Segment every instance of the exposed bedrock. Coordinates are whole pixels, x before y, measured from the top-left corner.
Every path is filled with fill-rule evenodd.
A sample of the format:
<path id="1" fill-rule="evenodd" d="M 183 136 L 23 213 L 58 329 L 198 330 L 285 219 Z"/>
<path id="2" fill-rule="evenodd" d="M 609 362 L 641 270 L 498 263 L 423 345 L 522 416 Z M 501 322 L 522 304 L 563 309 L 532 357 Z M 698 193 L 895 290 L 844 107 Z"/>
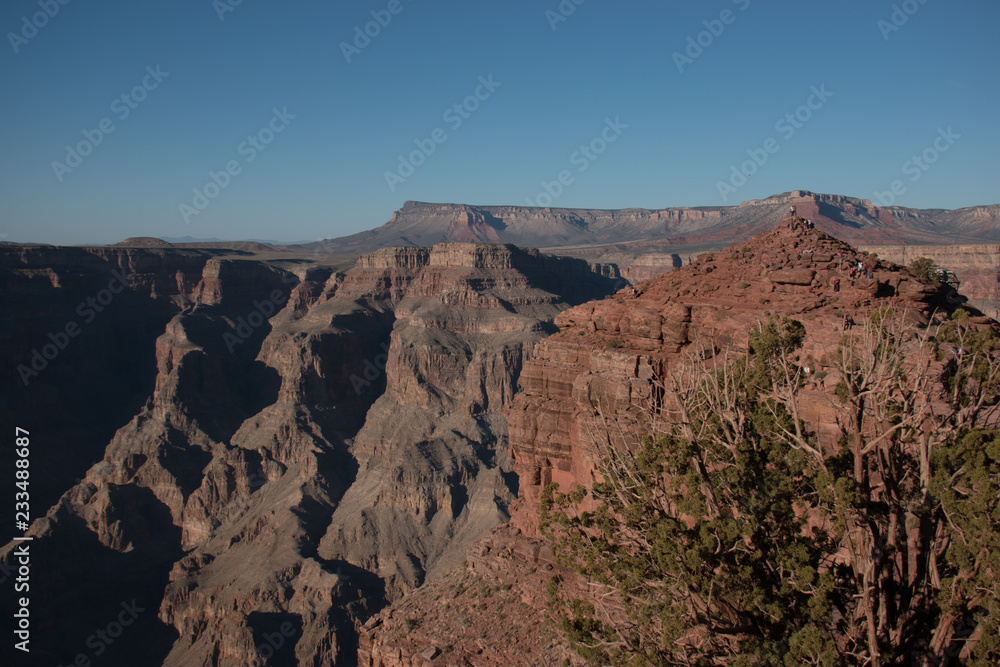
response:
<path id="1" fill-rule="evenodd" d="M 360 641 L 363 666 L 386 667 L 420 664 L 430 655 L 443 665 L 486 665 L 585 664 L 562 637 L 549 634 L 545 625 L 552 612 L 547 589 L 555 576 L 566 598 L 613 604 L 574 574 L 557 566 L 549 543 L 537 533 L 542 490 L 553 481 L 564 490 L 594 483 L 602 446 L 636 441 L 648 429 L 650 409 L 667 398 L 661 384 L 676 364 L 692 356 L 710 359 L 727 351 L 745 351 L 750 329 L 774 312 L 803 322 L 807 332 L 798 363 L 810 369 L 798 398 L 802 415 L 824 445 L 838 442 L 840 436 L 833 396 L 837 378 L 834 357 L 847 315 L 861 323 L 876 307 L 891 306 L 915 323 L 926 323 L 938 309 L 949 310 L 955 294 L 921 283 L 906 270 L 849 246 L 817 230 L 804 231 L 803 219 L 794 232 L 789 222 L 721 252 L 705 253 L 681 269 L 638 285 L 638 297 L 629 290 L 564 311 L 554 320 L 559 332 L 537 344 L 519 377 L 519 391 L 506 411 L 510 449 L 519 483 L 511 520 L 471 546 L 464 564 L 383 610 L 364 627 Z M 872 277 L 851 277 L 849 269 L 859 262 L 869 265 Z"/>
<path id="2" fill-rule="evenodd" d="M 32 526 L 33 548 L 44 554 L 36 563 L 39 637 L 59 637 L 48 644 L 54 665 L 93 653 L 86 640 L 103 617 L 113 620 L 123 601 L 139 605 L 144 632 L 126 633 L 106 653 L 119 661 L 177 665 L 351 664 L 356 657 L 359 626 L 387 602 L 458 564 L 469 546 L 506 518 L 517 491 L 502 413 L 514 396 L 520 372 L 537 342 L 554 330 L 553 319 L 569 306 L 608 293 L 615 281 L 591 271 L 583 260 L 556 259 L 508 246 L 448 244 L 430 249 L 383 250 L 363 258 L 350 270 L 261 262 L 222 252 L 116 248 L 93 252 L 49 248 L 47 258 L 7 256 L 3 275 L 27 305 L 32 299 L 74 305 L 88 289 L 100 289 L 106 269 L 147 265 L 117 298 L 125 307 L 104 312 L 108 336 L 95 335 L 87 350 L 107 362 L 126 363 L 138 389 L 112 429 L 103 421 L 85 439 L 67 436 L 34 461 L 34 470 L 54 469 L 52 509 Z M 20 416 L 39 444 L 56 428 L 72 429 L 71 419 L 54 419 L 50 431 L 36 403 L 27 401 Z M 50 384 L 61 392 L 51 400 L 68 402 L 83 386 L 62 383 L 82 362 L 68 355 Z M 49 314 L 25 308 L 33 339 L 45 338 Z M 144 323 L 146 335 L 130 337 L 128 351 L 111 332 L 128 328 L 131 318 Z M 84 445 L 90 448 L 76 465 L 60 457 Z M 102 405 L 106 396 L 74 396 L 88 406 Z M 15 546 L 9 543 L 0 553 L 10 564 Z M 21 351 L 11 331 L 3 341 Z"/>

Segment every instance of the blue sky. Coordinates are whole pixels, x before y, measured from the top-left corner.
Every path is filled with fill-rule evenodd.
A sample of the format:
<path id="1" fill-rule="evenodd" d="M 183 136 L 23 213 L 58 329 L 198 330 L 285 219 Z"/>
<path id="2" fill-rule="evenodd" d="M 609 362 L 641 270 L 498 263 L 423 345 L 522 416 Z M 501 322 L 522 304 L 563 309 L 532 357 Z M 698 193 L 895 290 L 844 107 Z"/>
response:
<path id="1" fill-rule="evenodd" d="M 1000 4 L 992 0 L 711 1 L 702 2 L 572 0 L 458 2 L 457 0 L 6 0 L 0 9 L 0 234 L 8 241 L 110 244 L 130 236 L 320 240 L 382 225 L 407 200 L 500 205 L 550 202 L 553 207 L 621 208 L 732 204 L 795 189 L 871 198 L 900 179 L 906 192 L 894 196 L 897 204 L 942 209 L 998 202 Z M 911 162 L 913 155 L 934 158 L 933 164 Z M 369 40 L 354 39 L 368 24 Z"/>

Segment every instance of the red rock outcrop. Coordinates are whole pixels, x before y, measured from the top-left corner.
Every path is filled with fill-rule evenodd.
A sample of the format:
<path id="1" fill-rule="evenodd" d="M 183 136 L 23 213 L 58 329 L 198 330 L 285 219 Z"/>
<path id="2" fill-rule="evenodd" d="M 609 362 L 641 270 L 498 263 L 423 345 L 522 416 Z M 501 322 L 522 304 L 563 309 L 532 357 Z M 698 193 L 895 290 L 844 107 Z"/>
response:
<path id="1" fill-rule="evenodd" d="M 515 467 L 521 480 L 519 509 L 514 523 L 529 534 L 537 520 L 537 505 L 541 488 L 553 481 L 566 486 L 593 481 L 595 451 L 594 437 L 605 428 L 603 420 L 627 422 L 632 412 L 642 409 L 654 390 L 653 381 L 687 349 L 744 349 L 749 329 L 767 313 L 785 314 L 803 322 L 808 332 L 802 353 L 815 378 L 803 394 L 810 418 L 820 425 L 820 437 L 834 438 L 837 434 L 826 390 L 833 380 L 831 355 L 846 315 L 861 322 L 875 306 L 894 304 L 926 322 L 939 291 L 917 282 L 906 270 L 856 250 L 818 230 L 791 230 L 787 221 L 777 228 L 722 251 L 703 254 L 692 264 L 639 286 L 640 296 L 632 298 L 628 289 L 611 298 L 583 305 L 562 313 L 556 320 L 560 333 L 542 342 L 521 376 L 521 390 L 507 414 Z M 870 264 L 872 277 L 849 277 L 850 266 Z"/>
<path id="2" fill-rule="evenodd" d="M 362 666 L 392 667 L 415 664 L 477 665 L 496 664 L 584 664 L 580 658 L 568 653 L 565 638 L 554 640 L 543 630 L 541 647 L 530 643 L 523 652 L 497 634 L 490 622 L 477 616 L 478 608 L 490 609 L 491 618 L 504 618 L 503 630 L 524 638 L 551 619 L 548 590 L 568 598 L 589 598 L 586 583 L 554 565 L 549 544 L 537 532 L 541 490 L 553 481 L 565 489 L 594 483 L 598 450 L 596 444 L 613 428 L 628 433 L 633 425 L 645 424 L 646 410 L 660 390 L 657 383 L 678 360 L 695 350 L 710 355 L 726 349 L 744 350 L 750 329 L 772 312 L 802 321 L 807 332 L 801 355 L 802 364 L 811 370 L 799 399 L 806 421 L 817 426 L 819 438 L 829 443 L 839 438 L 831 396 L 836 379 L 832 358 L 847 315 L 861 323 L 874 308 L 887 305 L 908 313 L 915 322 L 927 322 L 935 307 L 947 307 L 948 294 L 920 283 L 904 269 L 850 247 L 818 230 L 805 230 L 802 218 L 794 232 L 788 219 L 777 228 L 719 252 L 703 254 L 688 266 L 640 285 L 638 297 L 627 288 L 616 295 L 569 309 L 555 319 L 560 332 L 539 343 L 520 376 L 520 391 L 506 412 L 512 455 L 521 485 L 511 521 L 473 546 L 465 566 L 389 608 L 370 621 L 362 632 Z M 466 582 L 487 587 L 489 594 L 469 599 Z M 850 272 L 859 262 L 871 273 L 852 278 Z M 420 620 L 420 627 L 407 627 L 407 618 Z M 483 633 L 490 641 L 477 643 L 477 633 Z M 562 581 L 557 588 L 548 583 L 555 577 Z"/>
<path id="3" fill-rule="evenodd" d="M 970 304 L 992 318 L 1000 320 L 1000 246 L 989 244 L 979 245 L 897 245 L 861 246 L 860 249 L 875 254 L 881 258 L 906 266 L 916 258 L 925 257 L 931 259 L 938 266 L 954 275 L 961 293 L 968 298 Z"/>

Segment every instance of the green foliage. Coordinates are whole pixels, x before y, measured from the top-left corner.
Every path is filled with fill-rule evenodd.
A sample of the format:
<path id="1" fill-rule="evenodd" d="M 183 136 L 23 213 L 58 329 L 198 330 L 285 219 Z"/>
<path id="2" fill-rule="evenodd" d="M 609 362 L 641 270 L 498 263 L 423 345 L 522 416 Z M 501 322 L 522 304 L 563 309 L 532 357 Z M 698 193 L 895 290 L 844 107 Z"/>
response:
<path id="1" fill-rule="evenodd" d="M 741 400 L 749 417 L 744 440 L 729 448 L 724 437 L 710 437 L 727 427 L 709 411 L 697 416 L 710 431 L 694 442 L 671 432 L 647 437 L 621 476 L 614 473 L 616 462 L 605 462 L 605 482 L 596 484 L 591 492 L 596 511 L 575 513 L 571 509 L 582 501 L 581 488 L 561 495 L 552 484 L 543 493 L 542 531 L 556 537 L 560 562 L 618 591 L 635 625 L 655 630 L 655 642 L 644 638 L 642 632 L 606 636 L 610 629 L 574 607 L 567 612 L 564 625 L 577 645 L 619 644 L 604 651 L 601 659 L 618 665 L 623 655 L 640 655 L 654 664 L 668 664 L 678 641 L 689 641 L 692 629 L 708 632 L 695 653 L 701 658 L 718 658 L 732 651 L 728 638 L 741 637 L 734 645 L 745 659 L 764 659 L 776 645 L 787 646 L 797 636 L 794 655 L 829 655 L 832 639 L 824 620 L 831 614 L 829 596 L 834 574 L 818 572 L 815 565 L 830 547 L 829 538 L 808 529 L 798 508 L 799 499 L 817 495 L 817 468 L 775 433 L 795 427 L 788 412 L 766 405 L 761 397 L 772 386 L 772 365 L 778 355 L 799 348 L 806 329 L 797 321 L 773 317 L 750 337 L 751 355 L 735 363 L 743 380 Z M 671 583 L 672 591 L 650 582 Z M 698 600 L 685 611 L 683 600 Z M 596 649 L 587 648 L 588 660 Z"/>
<path id="2" fill-rule="evenodd" d="M 604 641 L 614 641 L 614 630 L 595 618 L 595 608 L 593 604 L 587 601 L 576 599 L 570 605 L 569 613 L 563 613 L 560 618 L 560 627 L 566 635 L 570 642 L 589 663 L 599 665 L 603 664 L 606 653 L 602 650 L 591 645 L 595 638 Z"/>
<path id="3" fill-rule="evenodd" d="M 908 266 L 909 271 L 919 280 L 927 284 L 935 286 L 940 286 L 941 282 L 939 269 L 931 259 L 924 257 L 913 259 Z"/>
<path id="4" fill-rule="evenodd" d="M 546 591 L 551 605 L 555 605 L 558 601 L 558 592 L 561 581 L 560 576 L 556 575 L 548 580 L 546 584 Z"/>
<path id="5" fill-rule="evenodd" d="M 1000 664 L 1000 529 L 1000 433 L 977 428 L 934 453 L 935 469 L 931 490 L 950 522 L 953 541 L 947 552 L 947 575 L 943 580 L 938 602 L 943 611 L 957 613 L 966 626 L 979 627 L 982 636 L 972 653 L 969 665 L 984 667 Z"/>
<path id="6" fill-rule="evenodd" d="M 714 365 L 703 363 L 692 387 L 673 390 L 687 410 L 685 420 L 650 433 L 630 447 L 609 447 L 600 466 L 601 479 L 591 489 L 548 486 L 542 492 L 540 530 L 553 541 L 558 562 L 615 593 L 623 612 L 597 611 L 589 601 L 562 602 L 555 578 L 546 587 L 563 631 L 588 663 L 604 665 L 796 665 L 909 664 L 919 656 L 977 666 L 1000 664 L 1000 433 L 979 427 L 977 421 L 1000 396 L 1000 365 L 993 350 L 997 342 L 989 331 L 974 331 L 961 316 L 937 331 L 935 352 L 944 360 L 944 346 L 962 350 L 940 370 L 929 370 L 928 349 L 893 310 L 877 309 L 855 335 L 842 337 L 836 356 L 840 379 L 835 388 L 843 434 L 838 447 L 823 452 L 796 408 L 801 373 L 795 361 L 807 333 L 800 322 L 774 315 L 749 335 L 747 353 Z M 922 400 L 933 391 L 937 402 Z"/>
<path id="7" fill-rule="evenodd" d="M 606 340 L 606 349 L 617 349 L 622 348 L 623 344 L 621 340 L 616 338 Z"/>

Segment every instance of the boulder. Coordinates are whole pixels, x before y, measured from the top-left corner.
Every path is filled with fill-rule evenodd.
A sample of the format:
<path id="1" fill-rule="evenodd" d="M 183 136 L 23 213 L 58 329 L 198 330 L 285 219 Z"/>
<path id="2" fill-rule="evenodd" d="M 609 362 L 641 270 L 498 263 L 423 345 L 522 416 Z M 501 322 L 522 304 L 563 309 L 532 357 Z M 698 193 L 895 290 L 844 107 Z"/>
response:
<path id="1" fill-rule="evenodd" d="M 802 285 L 807 286 L 811 284 L 816 272 L 815 270 L 802 268 L 803 269 L 784 269 L 770 272 L 767 276 L 772 283 L 790 285 Z"/>

